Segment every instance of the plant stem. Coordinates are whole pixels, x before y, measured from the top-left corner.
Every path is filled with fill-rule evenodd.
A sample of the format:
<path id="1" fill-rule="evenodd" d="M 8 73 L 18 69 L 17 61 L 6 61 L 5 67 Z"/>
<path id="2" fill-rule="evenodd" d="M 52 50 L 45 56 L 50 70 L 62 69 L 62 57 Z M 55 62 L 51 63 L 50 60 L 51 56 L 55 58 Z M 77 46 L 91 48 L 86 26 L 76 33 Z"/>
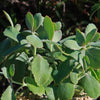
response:
<path id="1" fill-rule="evenodd" d="M 36 47 L 34 47 L 34 56 L 36 56 Z"/>
<path id="2" fill-rule="evenodd" d="M 13 79 L 12 81 L 11 79 L 12 83 L 20 85 L 24 85 L 22 83 L 14 81 Z"/>
<path id="3" fill-rule="evenodd" d="M 15 95 L 16 97 L 17 95 L 18 91 L 24 87 L 23 85 L 21 86 L 16 90 Z"/>

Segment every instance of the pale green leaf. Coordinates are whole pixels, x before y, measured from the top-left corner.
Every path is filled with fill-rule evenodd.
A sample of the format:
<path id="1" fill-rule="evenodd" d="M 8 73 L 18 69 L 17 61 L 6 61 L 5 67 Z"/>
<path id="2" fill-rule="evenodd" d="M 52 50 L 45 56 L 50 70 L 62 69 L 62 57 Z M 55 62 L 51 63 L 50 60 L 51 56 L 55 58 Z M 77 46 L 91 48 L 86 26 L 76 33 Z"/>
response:
<path id="1" fill-rule="evenodd" d="M 77 42 L 75 40 L 66 40 L 64 43 L 65 46 L 73 50 L 78 50 L 82 48 L 77 44 Z"/>
<path id="2" fill-rule="evenodd" d="M 8 87 L 4 92 L 2 95 L 1 100 L 16 100 L 14 93 L 14 92 L 11 86 L 8 86 Z"/>
<path id="3" fill-rule="evenodd" d="M 16 24 L 15 27 L 19 32 L 21 29 L 21 25 L 20 24 Z"/>
<path id="4" fill-rule="evenodd" d="M 96 26 L 93 24 L 91 23 L 87 25 L 85 32 L 86 36 L 93 30 L 97 30 Z"/>
<path id="5" fill-rule="evenodd" d="M 47 82 L 51 79 L 49 79 L 51 75 L 51 71 L 49 67 L 49 65 L 47 61 L 48 60 L 45 60 L 42 56 L 38 55 L 34 58 L 34 59 L 32 63 L 32 73 L 34 76 L 36 82 L 38 86 L 47 86 L 48 85 Z M 50 82 L 49 83 L 50 85 Z"/>
<path id="6" fill-rule="evenodd" d="M 20 33 L 16 28 L 12 27 L 9 27 L 4 30 L 4 35 L 12 39 L 17 42 L 18 42 L 18 36 Z"/>
<path id="7" fill-rule="evenodd" d="M 5 78 L 9 79 L 9 76 L 8 71 L 6 67 L 4 67 L 1 69 L 3 74 L 5 77 Z"/>
<path id="8" fill-rule="evenodd" d="M 49 87 L 46 88 L 46 93 L 48 97 L 49 100 L 55 100 L 55 96 L 54 93 L 53 88 Z"/>
<path id="9" fill-rule="evenodd" d="M 37 48 L 42 48 L 43 46 L 43 44 L 41 40 L 35 35 L 28 35 L 26 38 L 29 43 L 33 46 Z"/>
<path id="10" fill-rule="evenodd" d="M 3 11 L 6 16 L 6 17 L 10 23 L 12 27 L 14 26 L 13 22 L 11 18 L 7 12 L 5 11 Z"/>
<path id="11" fill-rule="evenodd" d="M 57 29 L 55 30 L 60 30 L 62 26 L 61 23 L 62 22 L 56 22 Z"/>
<path id="12" fill-rule="evenodd" d="M 62 36 L 62 33 L 60 29 L 59 31 L 55 31 L 53 37 L 52 41 L 57 42 L 61 40 Z"/>

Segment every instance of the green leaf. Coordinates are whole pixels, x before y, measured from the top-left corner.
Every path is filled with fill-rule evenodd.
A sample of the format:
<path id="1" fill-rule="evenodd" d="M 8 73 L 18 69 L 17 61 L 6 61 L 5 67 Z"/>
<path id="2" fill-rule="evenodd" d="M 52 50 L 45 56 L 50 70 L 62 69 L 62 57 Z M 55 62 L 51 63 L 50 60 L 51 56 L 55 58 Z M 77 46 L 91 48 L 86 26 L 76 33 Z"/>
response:
<path id="1" fill-rule="evenodd" d="M 76 35 L 76 39 L 77 43 L 81 46 L 84 45 L 85 40 L 85 36 L 84 33 L 83 33 L 78 29 L 77 28 Z"/>
<path id="2" fill-rule="evenodd" d="M 12 63 L 16 64 L 15 65 L 15 73 L 13 79 L 14 80 L 18 82 L 22 82 L 23 79 L 25 74 L 26 67 L 25 63 L 17 60 L 14 61 L 14 59 Z"/>
<path id="3" fill-rule="evenodd" d="M 57 95 L 60 100 L 67 100 L 72 99 L 72 98 L 74 94 L 74 85 L 70 83 L 63 83 L 58 87 L 57 91 Z"/>
<path id="4" fill-rule="evenodd" d="M 76 61 L 73 60 L 67 60 L 63 62 L 58 66 L 58 67 L 55 74 L 55 71 L 53 74 L 54 80 L 57 82 L 55 83 L 60 83 L 58 82 L 65 80 L 72 70 L 74 66 L 74 62 Z"/>
<path id="5" fill-rule="evenodd" d="M 19 32 L 21 29 L 21 25 L 20 24 L 16 24 L 15 27 Z"/>
<path id="6" fill-rule="evenodd" d="M 38 86 L 47 86 L 48 85 L 47 82 L 48 82 L 50 77 L 51 77 L 51 68 L 50 70 L 49 65 L 47 61 L 48 60 L 45 60 L 42 56 L 38 55 L 34 58 L 34 59 L 32 63 L 32 73 L 34 76 L 36 82 Z M 50 82 L 49 81 L 49 83 L 50 83 Z"/>
<path id="7" fill-rule="evenodd" d="M 8 86 L 7 88 L 2 95 L 1 100 L 16 100 L 14 93 L 14 92 L 11 86 Z"/>
<path id="8" fill-rule="evenodd" d="M 46 88 L 46 93 L 48 97 L 49 100 L 55 100 L 55 96 L 54 93 L 53 88 L 49 87 Z"/>
<path id="9" fill-rule="evenodd" d="M 41 40 L 35 35 L 28 35 L 26 38 L 28 42 L 34 46 L 34 47 L 38 48 L 42 48 L 43 46 L 43 44 Z"/>
<path id="10" fill-rule="evenodd" d="M 34 24 L 34 20 L 33 16 L 29 11 L 26 15 L 25 20 L 26 24 L 29 29 L 29 30 L 33 31 Z"/>
<path id="11" fill-rule="evenodd" d="M 62 33 L 60 29 L 59 31 L 55 31 L 53 37 L 52 41 L 57 42 L 61 40 L 62 36 Z"/>
<path id="12" fill-rule="evenodd" d="M 85 44 L 89 43 L 89 42 L 93 41 L 94 38 L 96 34 L 96 29 L 92 30 L 87 34 Z"/>
<path id="13" fill-rule="evenodd" d="M 51 40 L 52 40 L 54 33 L 54 26 L 52 21 L 50 17 L 46 16 L 44 19 L 44 24 L 43 22 L 44 28 L 48 36 L 48 39 Z"/>
<path id="14" fill-rule="evenodd" d="M 99 40 L 95 42 L 90 42 L 89 45 L 95 47 L 100 47 L 100 40 Z"/>
<path id="15" fill-rule="evenodd" d="M 11 44 L 9 39 L 7 38 L 1 42 L 0 47 L 0 55 L 2 55 L 2 53 L 3 53 L 8 49 L 10 48 Z"/>
<path id="16" fill-rule="evenodd" d="M 48 35 L 46 33 L 46 31 L 45 31 L 43 26 L 40 26 L 37 31 L 38 35 L 39 33 L 39 38 L 42 39 L 48 39 Z"/>
<path id="17" fill-rule="evenodd" d="M 64 43 L 65 46 L 73 50 L 78 50 L 82 48 L 77 44 L 77 42 L 75 40 L 66 40 Z"/>
<path id="18" fill-rule="evenodd" d="M 57 30 L 56 28 L 57 31 L 61 29 L 62 25 L 61 26 L 61 22 L 56 22 Z"/>
<path id="19" fill-rule="evenodd" d="M 86 36 L 93 30 L 97 30 L 96 26 L 93 24 L 91 23 L 87 25 L 85 32 Z"/>
<path id="20" fill-rule="evenodd" d="M 97 32 L 95 35 L 95 36 L 92 40 L 92 42 L 95 42 L 99 40 L 100 38 L 100 33 Z"/>
<path id="21" fill-rule="evenodd" d="M 23 52 L 15 59 L 20 61 L 26 63 L 30 60 L 29 59 L 26 53 L 24 52 Z"/>
<path id="22" fill-rule="evenodd" d="M 38 13 L 34 15 L 34 27 L 33 31 L 36 31 L 40 26 L 43 22 L 43 19 L 41 13 Z"/>
<path id="23" fill-rule="evenodd" d="M 4 67 L 0 70 L 2 70 L 2 72 L 6 79 L 9 79 L 9 76 L 8 71 L 6 67 Z"/>
<path id="24" fill-rule="evenodd" d="M 78 74 L 75 72 L 71 72 L 70 74 L 70 78 L 73 84 L 77 84 L 78 82 Z"/>
<path id="25" fill-rule="evenodd" d="M 95 69 L 96 69 L 100 68 L 100 48 L 95 48 L 97 47 L 94 48 L 90 48 L 86 50 L 86 54 L 88 57 L 90 61 L 90 66 Z"/>
<path id="26" fill-rule="evenodd" d="M 100 82 L 100 69 L 96 70 L 95 71 L 95 72 L 98 78 L 99 84 Z"/>
<path id="27" fill-rule="evenodd" d="M 4 52 L 1 54 L 4 56 L 6 56 L 16 51 L 24 46 L 25 45 L 17 45 L 8 49 Z"/>
<path id="28" fill-rule="evenodd" d="M 96 98 L 100 96 L 100 83 L 92 76 L 88 74 L 86 74 L 86 76 L 81 79 L 81 84 L 83 87 L 85 91 L 88 95 L 89 96 L 92 98 Z"/>
<path id="29" fill-rule="evenodd" d="M 33 94 L 41 96 L 44 94 L 45 94 L 45 88 L 40 86 L 41 87 L 38 87 L 33 78 L 27 77 L 25 79 L 25 83 L 27 84 L 27 88 L 28 87 L 30 91 L 32 91 Z"/>
<path id="30" fill-rule="evenodd" d="M 7 12 L 5 11 L 3 11 L 6 16 L 6 17 L 10 23 L 12 27 L 14 26 L 13 22 L 11 18 Z"/>
<path id="31" fill-rule="evenodd" d="M 53 22 L 54 27 L 54 31 L 58 30 L 57 29 L 56 23 Z"/>
<path id="32" fill-rule="evenodd" d="M 12 27 L 9 27 L 4 30 L 4 35 L 12 39 L 17 42 L 18 42 L 18 36 L 20 33 L 16 28 Z"/>
<path id="33" fill-rule="evenodd" d="M 15 73 L 15 65 L 13 64 L 11 65 L 10 65 L 9 69 L 9 73 L 11 77 L 13 77 Z"/>
<path id="34" fill-rule="evenodd" d="M 82 67 L 83 65 L 83 56 L 80 51 L 75 51 L 71 53 L 70 56 L 75 59 L 75 60 L 81 64 Z"/>

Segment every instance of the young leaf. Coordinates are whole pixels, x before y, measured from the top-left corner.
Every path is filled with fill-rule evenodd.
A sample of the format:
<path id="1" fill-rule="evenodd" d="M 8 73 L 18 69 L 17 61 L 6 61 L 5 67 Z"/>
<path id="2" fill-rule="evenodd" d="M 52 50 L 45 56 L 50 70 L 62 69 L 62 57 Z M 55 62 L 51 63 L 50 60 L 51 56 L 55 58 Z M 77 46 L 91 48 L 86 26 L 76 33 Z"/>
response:
<path id="1" fill-rule="evenodd" d="M 74 94 L 74 85 L 70 83 L 63 83 L 58 87 L 57 91 L 57 95 L 60 100 L 67 100 L 72 99 L 72 98 Z"/>
<path id="2" fill-rule="evenodd" d="M 64 43 L 65 46 L 73 50 L 78 50 L 82 48 L 77 44 L 77 42 L 75 40 L 66 40 Z"/>
<path id="3" fill-rule="evenodd" d="M 44 24 L 43 22 L 44 28 L 48 36 L 48 39 L 51 40 L 52 40 L 54 33 L 54 26 L 52 21 L 50 17 L 46 16 L 44 19 Z"/>
<path id="4" fill-rule="evenodd" d="M 61 26 L 61 22 L 56 22 L 57 30 L 56 28 L 57 31 L 61 29 L 62 25 Z"/>
<path id="5" fill-rule="evenodd" d="M 6 16 L 6 17 L 10 23 L 12 27 L 14 26 L 13 22 L 11 18 L 7 12 L 5 11 L 3 11 Z"/>
<path id="6" fill-rule="evenodd" d="M 27 84 L 27 88 L 28 87 L 30 91 L 32 91 L 33 94 L 41 96 L 44 94 L 45 94 L 45 88 L 40 86 L 41 87 L 38 87 L 33 78 L 27 77 L 25 79 L 25 83 Z"/>
<path id="7" fill-rule="evenodd" d="M 20 24 L 16 24 L 15 27 L 19 32 L 21 29 L 21 25 Z"/>
<path id="8" fill-rule="evenodd" d="M 86 76 L 81 79 L 81 84 L 83 87 L 85 91 L 88 95 L 89 96 L 92 98 L 97 98 L 100 94 L 100 83 L 92 76 L 88 74 L 86 74 Z"/>
<path id="9" fill-rule="evenodd" d="M 18 36 L 20 33 L 16 28 L 12 27 L 9 27 L 4 30 L 4 35 L 12 39 L 17 42 L 18 42 Z"/>
<path id="10" fill-rule="evenodd" d="M 90 66 L 95 69 L 96 69 L 100 68 L 100 48 L 94 47 L 96 48 L 91 48 L 86 50 L 86 54 L 88 57 L 90 61 Z"/>
<path id="11" fill-rule="evenodd" d="M 26 24 L 29 29 L 29 30 L 33 31 L 34 24 L 34 20 L 33 16 L 29 11 L 26 15 L 25 20 Z"/>
<path id="12" fill-rule="evenodd" d="M 53 37 L 52 41 L 57 42 L 61 40 L 62 36 L 62 33 L 60 29 L 59 31 L 55 31 Z"/>
<path id="13" fill-rule="evenodd" d="M 76 35 L 76 39 L 77 43 L 81 46 L 84 45 L 85 40 L 85 36 L 84 33 L 83 33 L 78 29 L 77 28 Z"/>
<path id="14" fill-rule="evenodd" d="M 14 93 L 14 92 L 11 86 L 8 86 L 8 87 L 4 92 L 2 95 L 1 100 L 16 100 Z"/>
<path id="15" fill-rule="evenodd" d="M 89 43 L 89 42 L 93 41 L 94 38 L 96 34 L 96 29 L 91 30 L 88 34 L 87 33 L 85 44 Z"/>
<path id="16" fill-rule="evenodd" d="M 85 31 L 86 36 L 93 30 L 97 30 L 96 26 L 95 25 L 91 23 L 92 24 L 88 24 Z"/>
<path id="17" fill-rule="evenodd" d="M 34 58 L 34 59 L 32 63 L 32 73 L 34 76 L 36 82 L 38 86 L 43 86 L 48 85 L 47 82 L 48 82 L 51 75 L 51 73 L 48 62 L 47 63 L 47 59 L 46 61 L 42 56 L 38 55 Z M 50 82 L 49 81 L 49 83 L 50 83 Z"/>
<path id="18" fill-rule="evenodd" d="M 41 13 L 38 13 L 34 15 L 34 27 L 33 31 L 36 31 L 40 26 L 43 22 L 43 19 Z"/>
<path id="19" fill-rule="evenodd" d="M 15 73 L 15 67 L 13 63 L 12 65 L 10 65 L 9 69 L 9 73 L 11 77 L 13 77 Z"/>
<path id="20" fill-rule="evenodd" d="M 42 48 L 43 46 L 43 44 L 41 40 L 35 35 L 28 35 L 26 38 L 29 43 L 33 45 L 31 46 L 34 46 L 36 48 Z"/>
<path id="21" fill-rule="evenodd" d="M 6 79 L 9 79 L 9 75 L 6 67 L 4 67 L 0 70 L 2 70 L 2 72 Z"/>

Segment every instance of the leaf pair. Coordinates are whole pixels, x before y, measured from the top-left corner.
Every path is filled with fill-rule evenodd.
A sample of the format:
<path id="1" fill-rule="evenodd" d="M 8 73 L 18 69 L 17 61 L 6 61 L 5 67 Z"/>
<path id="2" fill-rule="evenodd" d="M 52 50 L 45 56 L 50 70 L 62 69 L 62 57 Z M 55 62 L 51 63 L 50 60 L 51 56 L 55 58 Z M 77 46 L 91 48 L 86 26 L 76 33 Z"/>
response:
<path id="1" fill-rule="evenodd" d="M 25 21 L 28 28 L 30 30 L 33 32 L 35 32 L 40 26 L 43 22 L 43 19 L 40 13 L 35 14 L 33 18 L 33 16 L 29 11 L 26 15 Z"/>

